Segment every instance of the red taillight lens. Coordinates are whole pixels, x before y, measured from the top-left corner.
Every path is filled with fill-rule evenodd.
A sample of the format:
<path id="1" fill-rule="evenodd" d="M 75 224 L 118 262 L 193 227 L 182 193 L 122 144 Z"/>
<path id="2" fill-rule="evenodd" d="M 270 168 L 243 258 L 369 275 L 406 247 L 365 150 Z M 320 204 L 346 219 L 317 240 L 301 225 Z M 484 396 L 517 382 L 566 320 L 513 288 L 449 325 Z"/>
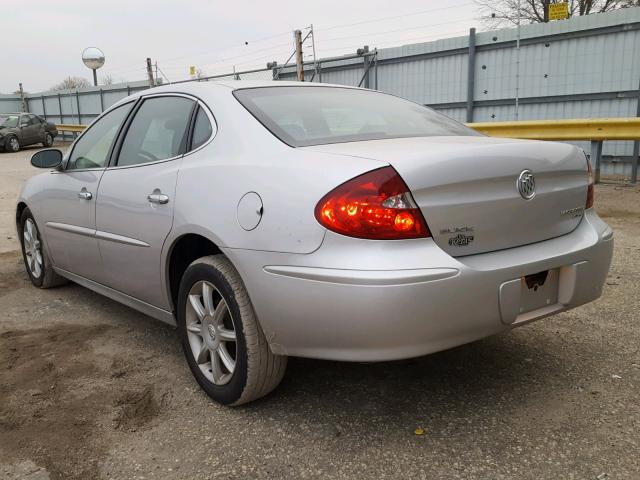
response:
<path id="1" fill-rule="evenodd" d="M 585 208 L 586 209 L 592 208 L 594 203 L 594 178 L 591 163 L 587 158 L 588 176 L 588 183 L 587 198 Z"/>
<path id="2" fill-rule="evenodd" d="M 348 236 L 370 239 L 405 239 L 429 237 L 430 233 L 421 212 L 414 202 L 408 188 L 402 179 L 392 167 L 384 167 L 359 176 L 337 187 L 320 200 L 315 209 L 315 215 L 320 224 L 333 231 Z"/>

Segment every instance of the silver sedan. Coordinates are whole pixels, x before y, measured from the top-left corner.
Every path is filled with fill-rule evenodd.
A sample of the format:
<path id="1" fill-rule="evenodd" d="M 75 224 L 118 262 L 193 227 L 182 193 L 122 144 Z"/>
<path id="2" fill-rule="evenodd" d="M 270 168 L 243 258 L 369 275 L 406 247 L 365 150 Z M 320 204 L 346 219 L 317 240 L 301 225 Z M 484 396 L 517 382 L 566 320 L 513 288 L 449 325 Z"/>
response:
<path id="1" fill-rule="evenodd" d="M 288 355 L 347 361 L 379 361 L 415 357 L 470 342 L 592 301 L 600 296 L 612 256 L 613 232 L 593 211 L 593 181 L 588 160 L 580 149 L 568 144 L 489 138 L 423 106 L 384 93 L 329 85 L 276 82 L 234 83 L 196 83 L 150 89 L 122 100 L 97 118 L 64 155 L 56 149 L 35 153 L 31 164 L 50 170 L 27 181 L 17 203 L 16 220 L 28 273 L 35 287 L 46 288 L 71 280 L 177 327 L 189 366 L 199 384 L 214 400 L 235 406 L 259 398 L 274 389 L 283 377 Z"/>

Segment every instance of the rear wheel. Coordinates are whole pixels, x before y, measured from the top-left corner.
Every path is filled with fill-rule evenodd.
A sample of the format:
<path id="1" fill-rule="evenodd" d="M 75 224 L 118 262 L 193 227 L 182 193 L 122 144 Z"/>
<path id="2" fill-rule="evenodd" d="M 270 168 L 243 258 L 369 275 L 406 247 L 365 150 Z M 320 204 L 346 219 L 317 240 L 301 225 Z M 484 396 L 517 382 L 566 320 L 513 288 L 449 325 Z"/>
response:
<path id="1" fill-rule="evenodd" d="M 178 327 L 184 352 L 191 370 L 199 384 L 211 398 L 225 405 L 238 405 L 252 401 L 269 393 L 279 384 L 285 372 L 287 357 L 273 354 L 258 323 L 244 285 L 236 270 L 223 254 L 201 258 L 193 262 L 184 273 L 180 286 L 178 302 Z"/>
<path id="2" fill-rule="evenodd" d="M 52 146 L 54 141 L 53 137 L 50 132 L 46 132 L 44 137 L 43 146 L 48 148 Z"/>
<path id="3" fill-rule="evenodd" d="M 20 224 L 20 237 L 24 262 L 28 274 L 33 285 L 40 288 L 49 288 L 63 284 L 67 282 L 64 278 L 56 274 L 47 255 L 42 243 L 40 233 L 36 223 L 29 209 L 25 208 L 22 213 Z"/>
<path id="4" fill-rule="evenodd" d="M 20 143 L 17 137 L 15 136 L 11 136 L 9 137 L 8 137 L 5 143 L 5 147 L 7 151 L 14 152 L 18 152 L 20 149 Z"/>

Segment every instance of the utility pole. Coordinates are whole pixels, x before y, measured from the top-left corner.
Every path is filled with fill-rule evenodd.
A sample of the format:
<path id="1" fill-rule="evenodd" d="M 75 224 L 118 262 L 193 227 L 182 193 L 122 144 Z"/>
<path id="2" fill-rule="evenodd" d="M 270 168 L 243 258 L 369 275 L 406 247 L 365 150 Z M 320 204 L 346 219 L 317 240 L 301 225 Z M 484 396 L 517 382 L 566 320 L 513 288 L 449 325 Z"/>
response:
<path id="1" fill-rule="evenodd" d="M 301 30 L 294 30 L 295 46 L 296 57 L 297 71 L 297 80 L 304 83 L 304 69 L 303 62 L 302 39 L 302 34 Z"/>
<path id="2" fill-rule="evenodd" d="M 313 58 L 314 66 L 314 77 L 318 76 L 318 81 L 321 82 L 321 73 L 319 76 L 318 73 L 318 67 L 316 59 L 315 38 L 313 26 L 313 24 L 311 24 L 310 29 L 312 41 Z"/>
<path id="3" fill-rule="evenodd" d="M 22 112 L 28 112 L 28 109 L 26 103 L 24 94 L 23 85 L 22 83 L 19 83 L 19 90 L 21 102 L 21 106 Z"/>
<path id="4" fill-rule="evenodd" d="M 151 60 L 148 56 L 146 60 L 148 79 L 150 88 L 154 88 L 155 84 L 153 72 Z"/>
<path id="5" fill-rule="evenodd" d="M 544 14 L 543 18 L 545 23 L 548 23 L 549 21 L 549 6 L 550 0 L 543 0 Z"/>

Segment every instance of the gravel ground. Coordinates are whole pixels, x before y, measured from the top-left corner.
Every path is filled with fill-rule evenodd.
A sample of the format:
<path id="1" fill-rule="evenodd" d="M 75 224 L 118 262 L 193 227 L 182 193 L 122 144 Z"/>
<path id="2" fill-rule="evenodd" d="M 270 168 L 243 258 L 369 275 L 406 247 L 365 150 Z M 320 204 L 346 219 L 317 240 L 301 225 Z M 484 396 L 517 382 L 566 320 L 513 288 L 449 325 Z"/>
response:
<path id="1" fill-rule="evenodd" d="M 74 284 L 50 290 L 33 289 L 23 268 L 14 231 L 13 203 L 22 181 L 36 171 L 27 165 L 31 151 L 0 156 L 0 478 L 56 479 L 61 478 L 216 478 L 233 479 L 256 478 L 619 479 L 640 479 L 640 187 L 598 186 L 596 208 L 616 232 L 615 258 L 602 299 L 594 303 L 486 340 L 410 361 L 375 364 L 352 364 L 292 359 L 283 383 L 272 396 L 236 410 L 215 405 L 199 390 L 188 369 L 173 329 Z M 424 428 L 425 435 L 415 435 L 415 428 Z"/>

